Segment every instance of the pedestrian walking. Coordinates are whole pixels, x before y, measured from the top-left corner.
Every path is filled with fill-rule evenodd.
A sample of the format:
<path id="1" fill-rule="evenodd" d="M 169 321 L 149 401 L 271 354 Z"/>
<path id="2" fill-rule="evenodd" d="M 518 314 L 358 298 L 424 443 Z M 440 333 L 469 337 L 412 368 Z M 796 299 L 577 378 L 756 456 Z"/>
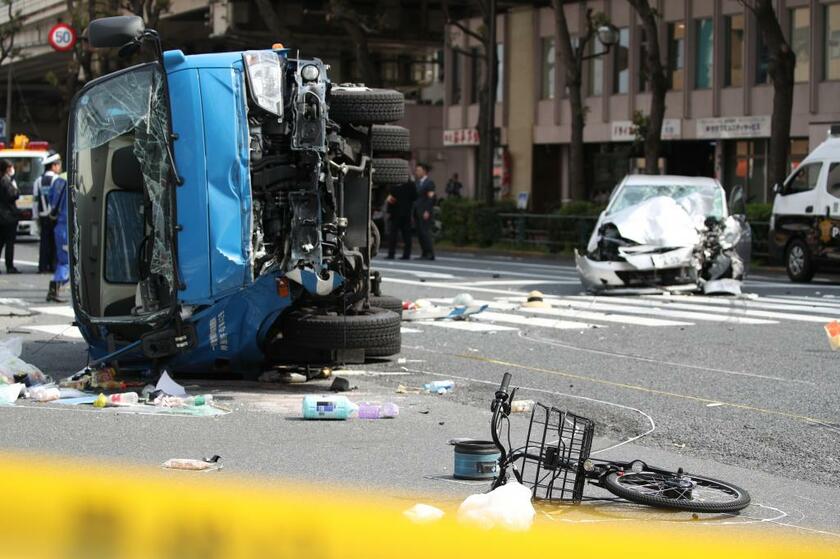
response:
<path id="1" fill-rule="evenodd" d="M 417 198 L 417 191 L 415 185 L 410 181 L 402 184 L 393 186 L 386 201 L 388 216 L 388 252 L 387 259 L 394 259 L 396 254 L 397 236 L 401 236 L 403 243 L 403 249 L 402 260 L 409 260 L 411 256 L 412 242 L 411 222 L 414 204 Z"/>
<path id="2" fill-rule="evenodd" d="M 415 223 L 418 239 L 422 252 L 420 259 L 435 260 L 433 241 L 431 231 L 433 214 L 436 196 L 435 191 L 436 185 L 429 175 L 431 168 L 427 163 L 417 163 L 415 170 L 417 199 L 414 204 L 415 214 Z"/>
<path id="3" fill-rule="evenodd" d="M 52 207 L 50 201 L 54 182 L 58 179 L 61 172 L 62 162 L 59 153 L 52 153 L 44 159 L 45 172 L 36 182 L 33 190 L 35 201 L 35 209 L 37 213 L 40 233 L 38 273 L 50 273 L 55 271 L 56 265 L 56 247 L 54 233 L 54 222 L 50 215 Z"/>
<path id="4" fill-rule="evenodd" d="M 68 206 L 67 197 L 69 196 L 67 180 L 59 175 L 53 182 L 50 198 L 51 211 L 50 216 L 54 223 L 54 234 L 57 258 L 55 270 L 46 299 L 49 302 L 66 303 L 65 299 L 61 298 L 60 290 L 62 286 L 68 282 L 70 277 L 69 257 L 68 218 Z"/>
<path id="5" fill-rule="evenodd" d="M 445 192 L 448 198 L 461 198 L 461 191 L 464 185 L 459 181 L 459 177 L 458 173 L 454 173 L 447 183 L 445 188 Z"/>
<path id="6" fill-rule="evenodd" d="M 15 171 L 14 166 L 9 160 L 3 158 L 0 162 L 0 251 L 4 252 L 7 273 L 13 274 L 20 273 L 14 265 L 14 253 L 17 229 L 18 213 L 16 202 L 19 196 L 18 188 L 14 178 Z"/>

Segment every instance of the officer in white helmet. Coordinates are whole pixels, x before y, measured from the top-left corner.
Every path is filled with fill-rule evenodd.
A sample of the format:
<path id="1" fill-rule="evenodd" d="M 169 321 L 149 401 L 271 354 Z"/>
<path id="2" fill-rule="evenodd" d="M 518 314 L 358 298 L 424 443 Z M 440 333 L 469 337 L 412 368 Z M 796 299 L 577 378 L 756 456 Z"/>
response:
<path id="1" fill-rule="evenodd" d="M 59 153 L 52 152 L 43 160 L 45 171 L 41 177 L 35 181 L 33 192 L 35 216 L 37 215 L 40 233 L 40 239 L 38 273 L 51 273 L 55 271 L 56 261 L 56 249 L 54 233 L 54 226 L 55 222 L 50 216 L 52 208 L 50 201 L 55 181 L 59 178 L 62 168 L 62 162 Z"/>

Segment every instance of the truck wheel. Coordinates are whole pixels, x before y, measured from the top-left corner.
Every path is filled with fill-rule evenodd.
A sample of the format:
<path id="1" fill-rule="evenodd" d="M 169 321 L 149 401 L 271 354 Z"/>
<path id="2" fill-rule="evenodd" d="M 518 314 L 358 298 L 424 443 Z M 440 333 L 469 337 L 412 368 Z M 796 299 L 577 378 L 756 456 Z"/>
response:
<path id="1" fill-rule="evenodd" d="M 409 164 L 406 160 L 395 158 L 375 158 L 372 163 L 373 167 L 373 174 L 372 179 L 374 184 L 379 185 L 396 185 L 403 184 L 409 181 L 410 177 Z"/>
<path id="2" fill-rule="evenodd" d="M 395 122 L 405 117 L 404 96 L 400 91 L 357 87 L 350 88 L 332 87 L 329 104 L 329 118 L 341 124 L 359 124 L 363 125 L 384 124 Z"/>
<path id="3" fill-rule="evenodd" d="M 284 339 L 290 343 L 306 348 L 324 350 L 349 349 L 365 349 L 367 355 L 373 355 L 370 351 L 391 351 L 401 343 L 400 324 L 400 316 L 393 312 L 379 308 L 372 307 L 367 313 L 355 315 L 321 314 L 297 310 L 288 313 L 283 317 L 282 326 Z"/>
<path id="4" fill-rule="evenodd" d="M 815 271 L 811 251 L 805 242 L 800 239 L 794 239 L 789 244 L 785 253 L 785 262 L 787 274 L 792 282 L 801 283 L 809 282 L 813 278 Z"/>
<path id="5" fill-rule="evenodd" d="M 372 127 L 370 141 L 372 150 L 374 154 L 381 153 L 405 153 L 410 151 L 410 131 L 404 127 L 392 125 L 377 125 Z"/>
<path id="6" fill-rule="evenodd" d="M 398 314 L 401 318 L 403 309 L 402 306 L 402 300 L 396 297 L 390 296 L 380 296 L 370 295 L 368 299 L 371 306 L 388 310 Z"/>

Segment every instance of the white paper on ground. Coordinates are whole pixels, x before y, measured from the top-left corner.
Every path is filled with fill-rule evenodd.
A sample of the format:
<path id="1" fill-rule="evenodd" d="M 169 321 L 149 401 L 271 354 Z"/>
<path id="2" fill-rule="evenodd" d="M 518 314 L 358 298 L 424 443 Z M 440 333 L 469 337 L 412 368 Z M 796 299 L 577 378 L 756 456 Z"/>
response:
<path id="1" fill-rule="evenodd" d="M 403 515 L 410 519 L 413 523 L 424 524 L 434 522 L 440 520 L 444 515 L 443 511 L 435 507 L 425 504 L 419 503 L 403 512 Z"/>
<path id="2" fill-rule="evenodd" d="M 168 372 L 164 371 L 161 376 L 156 385 L 156 390 L 160 390 L 171 396 L 185 397 L 187 395 L 184 387 L 177 383 L 169 376 Z"/>
<path id="3" fill-rule="evenodd" d="M 504 485 L 486 494 L 475 494 L 468 497 L 459 507 L 457 517 L 460 522 L 475 524 L 486 529 L 498 527 L 513 531 L 527 531 L 533 522 L 536 512 L 531 502 L 531 491 L 514 480 L 510 480 Z"/>

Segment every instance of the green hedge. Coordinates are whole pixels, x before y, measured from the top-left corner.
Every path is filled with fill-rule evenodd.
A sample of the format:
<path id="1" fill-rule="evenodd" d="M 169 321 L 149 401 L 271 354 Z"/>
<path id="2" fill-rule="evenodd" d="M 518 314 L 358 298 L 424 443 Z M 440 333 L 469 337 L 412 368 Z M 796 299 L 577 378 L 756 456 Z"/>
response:
<path id="1" fill-rule="evenodd" d="M 551 221 L 548 229 L 549 239 L 552 243 L 552 252 L 558 252 L 570 251 L 575 248 L 583 249 L 587 243 L 599 214 L 605 209 L 605 205 L 586 201 L 572 201 L 556 211 L 554 215 L 570 217 L 581 217 L 586 219 Z"/>
<path id="2" fill-rule="evenodd" d="M 492 206 L 473 200 L 447 198 L 440 203 L 443 238 L 457 245 L 477 244 L 484 247 L 490 246 L 502 237 L 502 222 L 498 215 L 500 213 L 507 213 L 515 211 L 515 203 L 506 201 L 496 203 Z"/>
<path id="3" fill-rule="evenodd" d="M 772 204 L 764 203 L 751 203 L 746 205 L 747 220 L 750 222 L 768 222 L 772 214 Z"/>

